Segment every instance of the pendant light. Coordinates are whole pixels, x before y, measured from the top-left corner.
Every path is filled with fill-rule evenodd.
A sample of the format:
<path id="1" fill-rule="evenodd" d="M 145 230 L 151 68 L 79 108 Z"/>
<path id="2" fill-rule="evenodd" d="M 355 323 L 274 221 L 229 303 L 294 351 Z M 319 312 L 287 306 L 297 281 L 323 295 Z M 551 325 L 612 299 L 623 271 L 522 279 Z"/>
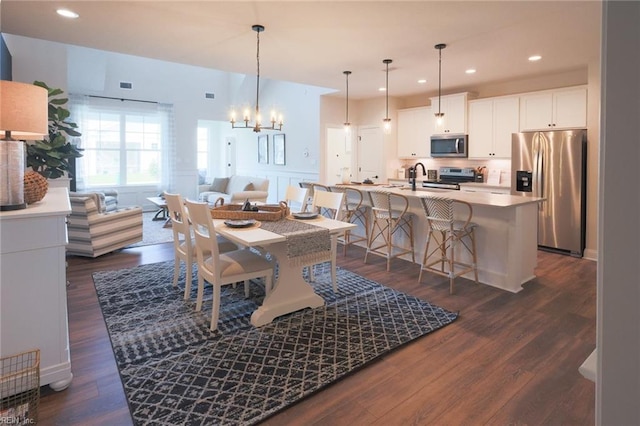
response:
<path id="1" fill-rule="evenodd" d="M 434 46 L 439 52 L 439 75 L 438 98 L 438 112 L 435 114 L 437 126 L 442 126 L 444 114 L 441 110 L 441 59 L 442 49 L 446 48 L 446 44 L 441 43 Z"/>
<path id="2" fill-rule="evenodd" d="M 249 124 L 251 117 L 248 109 L 244 110 L 242 121 L 244 121 L 244 125 L 236 125 L 236 115 L 235 111 L 231 111 L 231 120 L 232 128 L 242 128 L 251 129 L 255 132 L 259 132 L 262 130 L 275 130 L 282 131 L 283 121 L 282 115 L 277 116 L 276 112 L 272 111 L 270 115 L 270 126 L 261 125 L 261 118 L 259 104 L 260 71 L 260 57 L 259 53 L 260 43 L 260 33 L 264 31 L 265 27 L 261 25 L 253 25 L 251 29 L 257 33 L 257 68 L 256 91 L 255 115 L 253 124 Z"/>
<path id="3" fill-rule="evenodd" d="M 386 98 L 386 110 L 385 117 L 383 120 L 383 127 L 384 133 L 389 134 L 391 130 L 391 118 L 389 118 L 388 105 L 389 89 L 388 84 L 389 64 L 392 63 L 392 59 L 384 59 L 383 62 L 386 66 L 386 86 L 385 90 Z"/>
<path id="4" fill-rule="evenodd" d="M 344 76 L 345 74 L 346 82 L 346 91 L 345 112 L 345 117 L 344 128 L 346 133 L 349 133 L 351 129 L 351 124 L 349 121 L 348 113 L 349 105 L 349 88 L 348 81 L 349 75 L 353 72 L 349 71 L 343 71 Z"/>

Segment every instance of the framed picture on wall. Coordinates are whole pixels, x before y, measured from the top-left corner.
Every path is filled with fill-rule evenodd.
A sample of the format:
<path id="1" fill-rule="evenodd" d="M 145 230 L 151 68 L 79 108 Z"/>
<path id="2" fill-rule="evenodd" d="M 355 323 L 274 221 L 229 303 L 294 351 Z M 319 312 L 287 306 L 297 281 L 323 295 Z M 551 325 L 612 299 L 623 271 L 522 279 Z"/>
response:
<path id="1" fill-rule="evenodd" d="M 268 164 L 269 160 L 268 139 L 268 135 L 258 135 L 258 163 L 263 164 Z"/>
<path id="2" fill-rule="evenodd" d="M 275 134 L 273 137 L 273 157 L 275 165 L 285 165 L 286 163 L 285 134 Z"/>

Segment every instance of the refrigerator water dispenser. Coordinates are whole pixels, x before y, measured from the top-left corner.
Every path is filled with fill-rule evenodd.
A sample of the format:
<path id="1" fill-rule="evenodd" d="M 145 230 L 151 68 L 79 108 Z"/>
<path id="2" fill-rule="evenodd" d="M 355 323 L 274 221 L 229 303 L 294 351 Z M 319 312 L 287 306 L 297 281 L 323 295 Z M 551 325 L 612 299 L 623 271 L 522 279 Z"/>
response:
<path id="1" fill-rule="evenodd" d="M 532 172 L 528 171 L 518 170 L 516 173 L 516 190 L 519 192 L 532 192 Z"/>

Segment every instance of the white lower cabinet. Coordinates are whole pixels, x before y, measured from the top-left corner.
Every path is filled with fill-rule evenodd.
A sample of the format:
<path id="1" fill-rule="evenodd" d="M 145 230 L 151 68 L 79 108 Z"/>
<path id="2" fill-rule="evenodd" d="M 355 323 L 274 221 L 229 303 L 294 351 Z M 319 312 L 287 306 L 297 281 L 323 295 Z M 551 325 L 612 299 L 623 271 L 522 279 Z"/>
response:
<path id="1" fill-rule="evenodd" d="M 464 192 L 477 192 L 499 194 L 510 194 L 511 190 L 509 186 L 497 185 L 490 185 L 482 183 L 460 183 L 460 190 Z"/>
<path id="2" fill-rule="evenodd" d="M 70 385 L 72 378 L 69 345 L 67 306 L 65 249 L 67 242 L 66 217 L 71 212 L 67 188 L 50 188 L 44 200 L 21 210 L 0 212 L 0 278 L 0 357 L 6 357 L 36 349 L 40 349 L 40 385 L 49 384 L 53 390 L 62 390 Z"/>

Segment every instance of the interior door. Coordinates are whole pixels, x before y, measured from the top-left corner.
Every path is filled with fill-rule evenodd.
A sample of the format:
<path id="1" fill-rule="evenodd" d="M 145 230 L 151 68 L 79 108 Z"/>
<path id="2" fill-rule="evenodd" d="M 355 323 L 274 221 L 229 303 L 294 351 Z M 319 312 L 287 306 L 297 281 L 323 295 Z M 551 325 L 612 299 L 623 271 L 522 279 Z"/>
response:
<path id="1" fill-rule="evenodd" d="M 342 128 L 327 128 L 327 150 L 326 173 L 326 179 L 329 184 L 341 183 L 342 179 L 342 172 L 344 168 L 348 168 L 347 172 L 351 174 L 351 133 L 347 134 Z"/>
<path id="2" fill-rule="evenodd" d="M 225 144 L 226 176 L 228 177 L 232 176 L 236 174 L 236 142 L 235 137 L 227 136 L 225 139 Z"/>
<path id="3" fill-rule="evenodd" d="M 382 129 L 379 127 L 364 127 L 358 129 L 357 146 L 357 180 L 362 181 L 366 179 L 370 179 L 374 182 L 378 182 L 384 179 L 384 150 Z"/>

